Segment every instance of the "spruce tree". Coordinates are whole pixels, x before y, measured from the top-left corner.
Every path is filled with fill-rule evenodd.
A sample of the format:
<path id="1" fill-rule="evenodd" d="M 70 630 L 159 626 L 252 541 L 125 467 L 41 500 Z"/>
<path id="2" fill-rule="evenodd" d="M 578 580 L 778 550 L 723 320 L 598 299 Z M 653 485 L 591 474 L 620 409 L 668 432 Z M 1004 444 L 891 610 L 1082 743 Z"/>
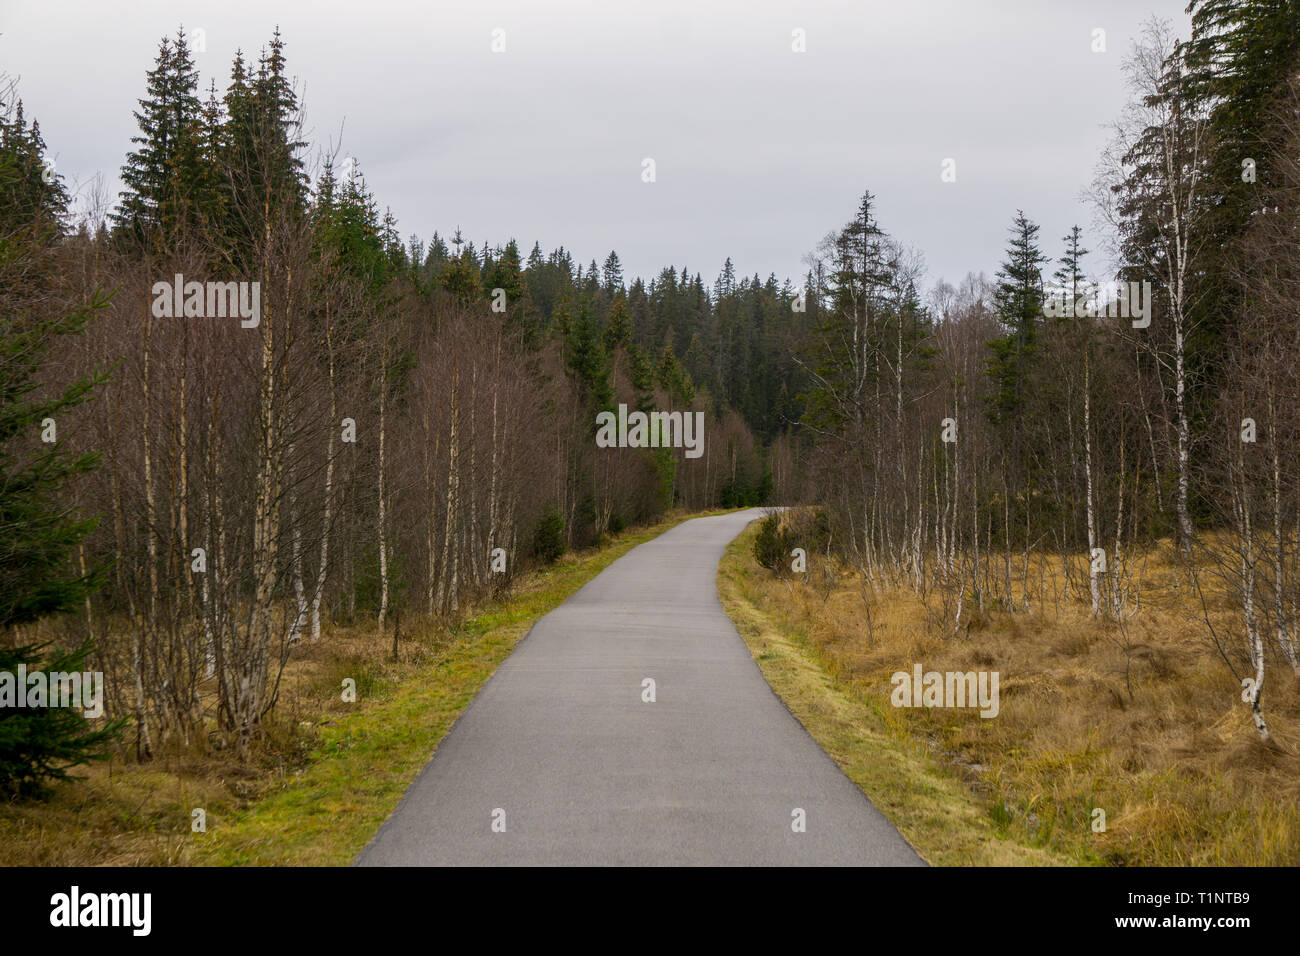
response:
<path id="1" fill-rule="evenodd" d="M 618 347 L 627 348 L 632 341 L 633 331 L 624 296 L 620 293 L 615 296 L 610 308 L 604 336 L 605 349 L 612 354 Z"/>
<path id="2" fill-rule="evenodd" d="M 22 102 L 18 101 L 13 107 L 12 115 L 6 114 L 9 104 L 0 103 L 0 153 L 6 165 L 4 178 L 0 182 L 0 235 L 9 235 L 35 227 L 49 240 L 57 235 L 59 224 L 66 212 L 68 196 L 61 178 L 45 158 L 45 146 L 38 122 L 26 123 Z"/>
<path id="3" fill-rule="evenodd" d="M 138 147 L 129 154 L 121 173 L 125 187 L 118 207 L 111 217 L 120 234 L 154 249 L 164 244 L 191 215 L 193 197 L 203 179 L 203 109 L 198 96 L 198 77 L 183 31 L 179 31 L 174 42 L 166 38 L 161 41 L 154 68 L 147 74 L 146 98 L 139 101 L 140 110 L 134 114 L 141 132 L 131 139 Z"/>
<path id="4" fill-rule="evenodd" d="M 1007 252 L 1008 257 L 997 274 L 995 301 L 999 318 L 1006 332 L 1005 336 L 990 343 L 993 353 L 990 370 L 997 389 L 994 399 L 993 418 L 998 422 L 1013 423 L 1023 411 L 1030 367 L 1036 353 L 1039 324 L 1042 316 L 1044 300 L 1042 265 L 1048 261 L 1037 246 L 1038 226 L 1027 219 L 1022 211 L 1018 211 L 1011 230 L 1012 240 Z"/>
<path id="5" fill-rule="evenodd" d="M 1284 101 L 1291 76 L 1300 68 L 1300 0 L 1191 0 L 1192 35 L 1183 52 L 1187 66 L 1187 94 L 1209 105 L 1212 154 L 1207 172 L 1212 194 L 1221 197 L 1215 224 L 1222 234 L 1239 235 L 1260 203 L 1258 196 L 1278 179 L 1271 159 L 1282 146 L 1280 129 L 1272 122 L 1274 110 Z M 1242 176 L 1244 159 L 1256 160 L 1256 183 L 1249 183 Z"/>
<path id="6" fill-rule="evenodd" d="M 66 199 L 56 190 L 35 191 L 29 175 L 34 160 L 43 167 L 38 131 L 25 132 L 21 116 L 0 125 L 0 195 L 28 190 L 27 221 L 19 221 L 16 209 L 7 209 L 0 231 L 0 673 L 16 676 L 20 665 L 30 671 L 80 671 L 90 648 L 84 645 L 68 652 L 44 644 L 17 642 L 14 629 L 75 608 L 101 583 L 101 569 L 85 574 L 71 569 L 70 557 L 95 524 L 66 505 L 67 486 L 96 466 L 95 454 L 72 454 L 61 441 L 43 441 L 46 427 L 57 429 L 74 407 L 87 400 L 103 377 L 90 375 L 52 392 L 40 387 L 47 380 L 46 357 L 62 337 L 80 334 L 92 312 L 108 303 L 100 294 L 84 307 L 65 313 L 50 309 L 41 284 L 30 277 L 47 269 L 43 259 L 50 235 L 57 235 Z M 4 695 L 0 697 L 0 791 L 28 793 L 41 791 L 44 780 L 64 778 L 67 768 L 94 758 L 121 724 L 91 730 L 79 710 L 52 706 L 18 706 Z"/>
<path id="7" fill-rule="evenodd" d="M 1200 173 L 1204 215 L 1199 226 L 1207 254 L 1197 268 L 1195 293 L 1189 297 L 1193 335 L 1188 357 L 1192 379 L 1205 378 L 1211 384 L 1202 394 L 1214 396 L 1233 319 L 1245 306 L 1246 293 L 1238 281 L 1245 233 L 1264 205 L 1263 198 L 1278 187 L 1284 131 L 1276 119 L 1287 98 L 1289 81 L 1300 67 L 1300 0 L 1191 0 L 1188 7 L 1192 23 L 1191 39 L 1179 50 L 1186 74 L 1178 93 L 1188 100 L 1187 112 L 1209 113 L 1206 134 L 1209 151 Z M 1252 159 L 1253 182 L 1244 165 Z"/>
<path id="8" fill-rule="evenodd" d="M 457 256 L 453 259 L 442 275 L 443 288 L 464 304 L 468 304 L 478 301 L 482 296 L 481 271 L 471 243 Z"/>
<path id="9" fill-rule="evenodd" d="M 629 348 L 629 363 L 631 371 L 631 382 L 636 395 L 636 407 L 642 411 L 647 412 L 654 406 L 655 368 L 649 357 L 638 345 L 632 344 Z"/>
<path id="10" fill-rule="evenodd" d="M 298 127 L 298 101 L 287 72 L 283 42 L 277 28 L 267 49 L 260 55 L 256 71 L 251 73 L 237 50 L 225 101 L 227 118 L 225 126 L 226 160 L 222 169 L 235 264 L 246 271 L 256 272 L 255 249 L 264 240 L 268 218 L 292 221 L 306 213 L 308 186 L 300 151 L 307 145 L 295 138 Z"/>
<path id="11" fill-rule="evenodd" d="M 512 238 L 492 262 L 487 274 L 486 286 L 490 290 L 499 288 L 505 291 L 507 307 L 514 308 L 522 304 L 524 286 L 518 244 Z"/>
<path id="12" fill-rule="evenodd" d="M 605 261 L 602 272 L 604 291 L 611 296 L 623 291 L 623 274 L 620 259 L 612 249 Z"/>
<path id="13" fill-rule="evenodd" d="M 671 400 L 688 406 L 694 397 L 694 386 L 685 370 L 675 355 L 671 342 L 664 347 L 657 370 L 658 383 L 669 395 Z"/>
<path id="14" fill-rule="evenodd" d="M 892 242 L 879 225 L 873 211 L 874 197 L 868 190 L 860 200 L 855 217 L 830 241 L 830 266 L 824 274 L 810 280 L 809 311 L 824 303 L 813 315 L 815 334 L 804 347 L 805 361 L 814 374 L 814 383 L 805 394 L 805 422 L 813 427 L 838 433 L 847 428 L 864 428 L 872 414 L 864 396 L 878 381 L 879 364 L 868 353 L 881 354 L 883 325 L 896 265 Z M 858 343 L 857 348 L 846 348 L 846 343 Z"/>
<path id="15" fill-rule="evenodd" d="M 606 410 L 613 405 L 613 394 L 608 357 L 596 330 L 588 301 L 584 298 L 579 305 L 578 313 L 566 342 L 566 364 L 585 394 L 589 396 L 597 409 Z"/>
<path id="16" fill-rule="evenodd" d="M 1082 268 L 1082 258 L 1091 251 L 1082 247 L 1081 228 L 1075 224 L 1067 236 L 1062 239 L 1065 246 L 1065 255 L 1059 260 L 1060 266 L 1052 276 L 1066 297 L 1066 302 L 1073 306 L 1078 298 L 1089 291 L 1089 285 Z M 1067 308 L 1067 316 L 1071 313 Z"/>

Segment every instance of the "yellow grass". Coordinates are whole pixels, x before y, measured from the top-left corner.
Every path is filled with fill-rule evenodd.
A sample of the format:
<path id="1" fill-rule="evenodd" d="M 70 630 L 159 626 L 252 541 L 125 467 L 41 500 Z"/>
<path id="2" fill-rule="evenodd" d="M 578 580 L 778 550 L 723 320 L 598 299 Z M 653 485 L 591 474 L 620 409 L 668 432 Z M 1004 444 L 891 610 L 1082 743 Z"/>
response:
<path id="1" fill-rule="evenodd" d="M 1123 865 L 1296 865 L 1300 857 L 1300 686 L 1284 666 L 1271 669 L 1264 702 L 1275 746 L 1260 745 L 1236 681 L 1191 613 L 1196 597 L 1178 588 L 1174 569 L 1154 554 L 1148 561 L 1142 605 L 1124 633 L 1090 618 L 1085 602 L 1036 602 L 1032 613 L 987 612 L 957 636 L 934 633 L 921 601 L 906 586 L 865 595 L 855 575 L 836 571 L 827 590 L 819 574 L 779 578 L 756 564 L 751 551 L 756 524 L 727 553 L 719 578 L 725 604 L 774 688 L 834 758 L 932 863 L 1072 862 Z M 891 676 L 918 663 L 927 671 L 999 671 L 1000 714 L 983 720 L 977 710 L 896 708 L 890 704 Z M 1033 565 L 1033 586 L 1063 590 L 1058 561 Z M 1226 625 L 1223 595 L 1207 594 L 1220 626 Z M 1093 832 L 1094 808 L 1105 810 L 1105 832 Z M 1026 858 L 1006 844 L 1042 855 Z M 999 838 L 995 845 L 977 846 L 991 834 Z"/>

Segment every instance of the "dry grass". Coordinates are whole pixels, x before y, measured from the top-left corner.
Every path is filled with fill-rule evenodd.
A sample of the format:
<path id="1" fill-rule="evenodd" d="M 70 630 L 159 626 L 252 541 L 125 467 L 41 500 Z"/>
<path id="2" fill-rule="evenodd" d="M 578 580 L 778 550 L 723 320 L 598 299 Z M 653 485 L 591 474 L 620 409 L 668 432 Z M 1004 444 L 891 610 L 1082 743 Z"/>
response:
<path id="1" fill-rule="evenodd" d="M 1192 614 L 1194 596 L 1178 589 L 1175 568 L 1153 555 L 1148 562 L 1141 609 L 1123 631 L 1091 619 L 1086 604 L 1036 601 L 1033 613 L 987 612 L 958 636 L 940 635 L 927 625 L 926 608 L 908 587 L 865 597 L 854 575 L 838 572 L 830 589 L 776 577 L 756 564 L 749 549 L 754 527 L 733 546 L 723 570 L 734 579 L 726 603 L 761 663 L 773 631 L 815 664 L 826 678 L 817 703 L 804 679 L 795 694 L 767 676 L 812 732 L 926 856 L 936 862 L 976 861 L 955 851 L 941 827 L 924 827 L 925 805 L 904 799 L 891 809 L 890 771 L 864 776 L 859 765 L 880 762 L 881 741 L 913 743 L 928 752 L 920 767 L 962 782 L 963 798 L 998 836 L 1072 862 L 1123 865 L 1296 865 L 1300 860 L 1300 688 L 1289 669 L 1274 665 L 1266 684 L 1266 711 L 1276 746 L 1261 746 L 1240 696 L 1240 687 Z M 999 671 L 1001 713 L 985 720 L 975 710 L 892 707 L 890 675 L 918 663 L 927 671 Z M 848 745 L 818 723 L 817 710 L 835 709 L 836 693 L 857 707 L 864 732 Z M 1050 561 L 1034 562 L 1033 585 L 1063 590 Z M 1226 615 L 1226 598 L 1206 593 L 1214 615 Z M 1106 832 L 1092 830 L 1093 808 L 1106 811 Z"/>

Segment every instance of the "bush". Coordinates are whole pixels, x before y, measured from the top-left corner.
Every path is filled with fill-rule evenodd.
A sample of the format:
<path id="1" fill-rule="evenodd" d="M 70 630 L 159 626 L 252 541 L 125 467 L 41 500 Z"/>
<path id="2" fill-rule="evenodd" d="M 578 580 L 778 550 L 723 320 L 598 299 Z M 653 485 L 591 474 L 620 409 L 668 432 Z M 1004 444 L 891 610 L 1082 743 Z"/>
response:
<path id="1" fill-rule="evenodd" d="M 773 513 L 763 519 L 753 546 L 753 551 L 755 558 L 761 566 L 780 574 L 787 568 L 787 557 L 794 546 L 792 534 L 781 528 L 781 514 Z"/>
<path id="2" fill-rule="evenodd" d="M 564 517 L 554 508 L 544 513 L 539 519 L 534 531 L 533 540 L 533 555 L 546 564 L 553 563 L 566 552 L 567 546 L 564 537 Z"/>

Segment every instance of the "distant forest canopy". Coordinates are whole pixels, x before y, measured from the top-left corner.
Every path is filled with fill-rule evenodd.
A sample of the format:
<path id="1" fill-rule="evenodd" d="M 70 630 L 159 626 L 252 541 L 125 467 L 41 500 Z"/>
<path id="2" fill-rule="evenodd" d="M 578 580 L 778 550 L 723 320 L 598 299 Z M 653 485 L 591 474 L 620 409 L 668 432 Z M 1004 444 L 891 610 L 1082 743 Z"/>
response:
<path id="1" fill-rule="evenodd" d="M 254 63 L 237 56 L 225 91 L 202 91 L 183 31 L 161 42 L 136 114 L 139 130 L 122 171 L 125 190 L 108 221 L 70 224 L 67 189 L 46 165 L 43 138 L 10 90 L 0 126 L 0 295 L 10 359 L 0 370 L 5 469 L 31 462 L 0 494 L 22 494 L 33 569 L 5 586 L 29 596 L 13 625 L 72 609 L 76 633 L 97 639 L 110 680 L 109 712 L 132 717 L 140 754 L 174 735 L 188 739 L 211 716 L 229 741 L 246 746 L 275 702 L 288 649 L 333 625 L 373 620 L 382 633 L 398 610 L 449 621 L 521 570 L 671 509 L 809 502 L 823 514 L 799 539 L 857 569 L 874 589 L 907 584 L 934 601 L 935 619 L 956 632 L 976 609 L 1032 610 L 1031 560 L 1060 559 L 1075 597 L 1118 619 L 1135 607 L 1143 548 L 1170 537 L 1191 564 L 1232 581 L 1242 622 L 1223 654 L 1261 680 L 1269 653 L 1300 669 L 1300 444 L 1292 411 L 1300 405 L 1300 84 L 1300 14 L 1296 0 L 1196 0 L 1188 39 L 1153 21 L 1125 62 L 1133 97 L 1098 165 L 1092 205 L 1123 260 L 1118 278 L 1151 287 L 1149 325 L 1097 308 L 1082 229 L 1046 242 L 1030 217 L 1016 210 L 998 275 L 927 286 L 921 257 L 886 234 L 868 191 L 814 252 L 800 283 L 738 276 L 729 258 L 712 285 L 684 268 L 627 283 L 615 253 L 581 266 L 565 251 L 401 235 L 352 162 L 309 175 L 300 108 L 278 31 Z M 597 448 L 596 415 L 618 407 L 705 412 L 703 455 L 688 459 L 681 448 Z M 154 287 L 179 275 L 185 283 L 257 283 L 262 305 L 256 328 L 226 317 L 157 318 Z M 1064 291 L 1075 306 L 1066 316 L 1044 305 Z M 26 383 L 66 401 L 33 405 Z M 43 419 L 56 419 L 58 442 L 41 442 Z"/>
<path id="2" fill-rule="evenodd" d="M 654 381 L 673 398 L 687 403 L 702 391 L 716 416 L 735 408 L 761 441 L 766 442 L 799 421 L 799 371 L 790 358 L 809 327 L 807 317 L 790 309 L 797 292 L 788 279 L 738 276 L 729 257 L 711 286 L 687 268 L 666 267 L 652 281 L 626 280 L 616 251 L 585 266 L 562 247 L 546 253 L 536 241 L 526 256 L 515 239 L 502 244 L 477 243 L 462 235 L 401 238 L 392 209 L 381 213 L 356 157 L 324 157 L 313 186 L 305 170 L 309 145 L 295 140 L 299 108 L 278 30 L 254 67 L 237 54 L 224 97 L 211 85 L 204 100 L 183 29 L 163 40 L 137 117 L 142 131 L 122 173 L 128 188 L 110 219 L 113 239 L 138 244 L 147 236 L 198 234 L 214 249 L 215 265 L 249 266 L 235 248 L 249 223 L 243 220 L 230 165 L 249 152 L 260 123 L 280 128 L 284 184 L 276 198 L 320 225 L 329 222 L 340 249 L 368 271 L 375 286 L 397 281 L 429 300 L 444 295 L 480 312 L 494 304 L 494 290 L 503 290 L 508 322 L 532 349 L 552 341 L 599 353 L 579 376 L 601 375 L 600 363 L 621 348 L 644 390 Z M 596 396 L 606 391 L 604 383 L 586 381 Z"/>

